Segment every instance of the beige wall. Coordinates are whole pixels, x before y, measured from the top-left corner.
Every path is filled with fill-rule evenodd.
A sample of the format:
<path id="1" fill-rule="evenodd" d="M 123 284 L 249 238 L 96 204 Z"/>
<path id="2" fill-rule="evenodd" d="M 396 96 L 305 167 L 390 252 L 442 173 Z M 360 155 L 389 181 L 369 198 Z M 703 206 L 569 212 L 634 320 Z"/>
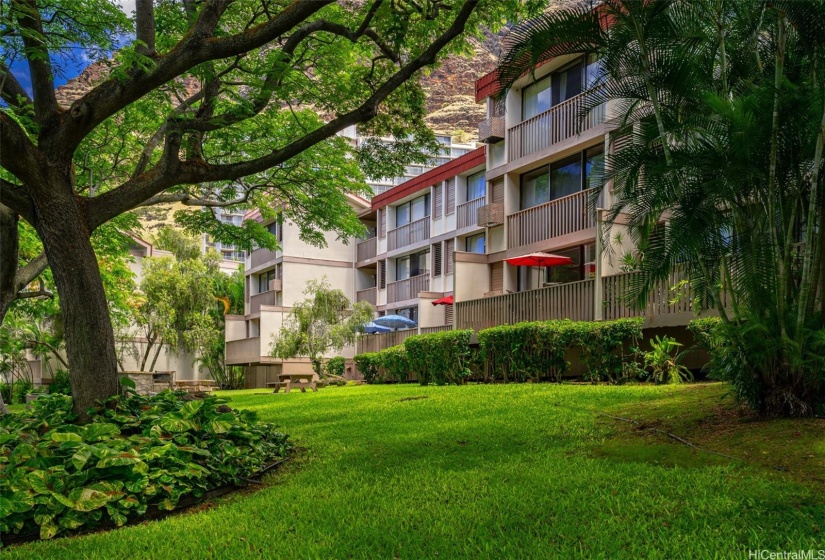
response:
<path id="1" fill-rule="evenodd" d="M 489 280 L 489 269 L 486 263 L 465 262 L 455 261 L 455 286 L 454 295 L 456 301 L 463 301 L 482 298 L 486 292 L 490 291 Z"/>
<path id="2" fill-rule="evenodd" d="M 430 327 L 440 326 L 444 325 L 446 321 L 445 314 L 445 305 L 432 305 L 432 302 L 442 297 L 440 294 L 432 293 L 423 293 L 419 302 L 419 327 L 423 328 Z"/>

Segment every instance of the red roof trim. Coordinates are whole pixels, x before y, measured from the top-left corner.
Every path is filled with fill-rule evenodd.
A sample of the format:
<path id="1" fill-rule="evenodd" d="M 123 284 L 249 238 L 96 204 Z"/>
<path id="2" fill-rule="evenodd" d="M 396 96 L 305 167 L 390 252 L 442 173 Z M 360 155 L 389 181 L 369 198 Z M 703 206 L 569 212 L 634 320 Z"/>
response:
<path id="1" fill-rule="evenodd" d="M 496 94 L 500 89 L 500 85 L 498 81 L 498 75 L 497 70 L 494 70 L 475 81 L 475 102 L 479 103 L 488 97 Z"/>
<path id="2" fill-rule="evenodd" d="M 440 166 L 430 170 L 391 189 L 374 197 L 372 201 L 372 209 L 376 210 L 384 207 L 393 202 L 425 189 L 446 179 L 456 176 L 473 168 L 486 163 L 486 147 L 482 146 L 462 156 Z"/>

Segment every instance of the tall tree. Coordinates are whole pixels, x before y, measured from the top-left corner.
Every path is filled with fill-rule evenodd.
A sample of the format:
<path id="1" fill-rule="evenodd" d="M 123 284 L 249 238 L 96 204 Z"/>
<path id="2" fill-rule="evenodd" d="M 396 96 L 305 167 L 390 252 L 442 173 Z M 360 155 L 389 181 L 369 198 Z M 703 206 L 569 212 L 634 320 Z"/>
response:
<path id="1" fill-rule="evenodd" d="M 2 0 L 0 90 L 4 105 L 0 112 L 0 203 L 37 229 L 60 294 L 75 407 L 80 416 L 95 400 L 117 393 L 115 344 L 100 277 L 89 236 L 100 225 L 139 206 L 175 202 L 199 208 L 255 206 L 288 215 L 301 226 L 304 238 L 321 244 L 325 229 L 349 238 L 362 228 L 346 202 L 344 192 L 364 192 L 365 186 L 357 170 L 334 182 L 331 171 L 348 165 L 347 144 L 334 136 L 349 126 L 360 124 L 364 133 L 396 136 L 400 146 L 432 144 L 433 138 L 423 125 L 424 98 L 414 79 L 447 52 L 466 50 L 465 30 L 478 33 L 482 24 L 495 29 L 524 6 L 514 0 L 413 1 L 407 0 L 354 2 L 265 0 L 139 1 L 134 18 L 137 39 L 118 49 L 105 78 L 67 108 L 59 106 L 54 86 L 57 61 L 78 46 L 111 52 L 134 25 L 107 0 Z M 275 242 L 256 222 L 233 228 L 218 223 L 208 210 L 177 214 L 178 222 L 188 228 L 274 248 Z M 31 81 L 31 95 L 9 70 L 16 56 L 27 60 Z M 6 251 L 0 271 L 11 274 Z M 368 165 L 373 151 L 360 154 Z"/>
<path id="2" fill-rule="evenodd" d="M 639 304 L 677 268 L 689 275 L 696 310 L 716 309 L 723 322 L 715 373 L 732 382 L 739 396 L 767 415 L 810 415 L 825 404 L 825 198 L 822 186 L 825 175 L 825 1 L 709 0 L 607 0 L 597 5 L 578 6 L 547 14 L 514 30 L 499 72 L 507 88 L 535 65 L 557 55 L 594 51 L 602 59 L 600 85 L 587 92 L 584 113 L 608 102 L 617 112 L 614 149 L 606 158 L 605 178 L 612 182 L 616 199 L 609 222 L 627 223 L 641 251 L 633 294 Z"/>
<path id="3" fill-rule="evenodd" d="M 325 354 L 342 350 L 345 346 L 355 342 L 359 327 L 372 320 L 375 311 L 372 305 L 363 301 L 352 304 L 342 290 L 331 288 L 326 276 L 319 281 L 312 280 L 308 283 L 305 292 L 307 299 L 294 305 L 292 311 L 278 334 L 273 336 L 273 341 L 271 355 L 277 358 L 288 359 L 299 357 L 308 357 L 317 376 L 322 377 L 322 367 Z"/>

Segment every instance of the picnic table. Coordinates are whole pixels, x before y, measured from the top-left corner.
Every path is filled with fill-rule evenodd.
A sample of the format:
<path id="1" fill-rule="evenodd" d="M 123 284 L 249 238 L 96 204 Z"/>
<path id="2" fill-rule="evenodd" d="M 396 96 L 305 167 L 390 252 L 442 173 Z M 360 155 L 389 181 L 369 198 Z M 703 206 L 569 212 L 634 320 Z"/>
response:
<path id="1" fill-rule="evenodd" d="M 267 387 L 274 387 L 274 393 L 278 393 L 282 387 L 285 393 L 289 393 L 292 387 L 298 388 L 305 393 L 307 388 L 311 388 L 313 392 L 317 392 L 316 384 L 313 373 L 283 373 L 278 375 L 279 381 L 267 383 Z"/>

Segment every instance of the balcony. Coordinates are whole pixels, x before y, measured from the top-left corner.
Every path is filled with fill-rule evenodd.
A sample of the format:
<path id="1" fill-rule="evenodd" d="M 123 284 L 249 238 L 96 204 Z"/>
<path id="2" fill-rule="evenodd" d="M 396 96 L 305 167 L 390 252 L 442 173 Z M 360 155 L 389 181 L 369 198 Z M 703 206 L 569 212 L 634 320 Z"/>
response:
<path id="1" fill-rule="evenodd" d="M 490 227 L 504 224 L 504 207 L 502 203 L 490 203 L 479 208 L 477 215 L 477 225 L 481 227 Z"/>
<path id="2" fill-rule="evenodd" d="M 277 252 L 266 249 L 257 249 L 252 252 L 251 257 L 251 267 L 253 269 L 271 262 L 275 260 L 278 256 Z"/>
<path id="3" fill-rule="evenodd" d="M 387 283 L 387 303 L 389 304 L 418 298 L 419 291 L 420 292 L 429 290 L 430 279 L 429 272 L 428 272 L 403 280 Z"/>
<path id="4" fill-rule="evenodd" d="M 589 199 L 594 189 L 589 189 L 518 212 L 507 217 L 508 223 L 508 247 L 512 248 L 527 245 L 595 227 L 595 214 L 589 210 Z"/>
<path id="5" fill-rule="evenodd" d="M 276 279 L 271 279 L 268 284 L 268 291 L 278 292 L 282 291 L 282 280 L 279 278 L 274 278 Z"/>
<path id="6" fill-rule="evenodd" d="M 456 211 L 457 229 L 461 229 L 466 227 L 478 225 L 478 210 L 483 207 L 486 199 L 481 197 L 461 204 L 457 206 Z"/>
<path id="7" fill-rule="evenodd" d="M 252 295 L 250 299 L 250 313 L 252 314 L 259 313 L 262 305 L 274 306 L 277 305 L 277 291 L 268 291 L 258 294 Z"/>
<path id="8" fill-rule="evenodd" d="M 589 112 L 583 120 L 580 119 L 584 104 L 585 97 L 589 92 L 584 92 L 565 101 L 544 112 L 532 117 L 509 129 L 508 134 L 508 153 L 509 161 L 513 161 L 530 154 L 572 137 L 605 122 L 605 105 L 600 105 Z"/>
<path id="9" fill-rule="evenodd" d="M 430 236 L 430 216 L 414 221 L 398 228 L 391 230 L 387 233 L 388 245 L 388 251 L 389 251 L 428 240 Z"/>
<path id="10" fill-rule="evenodd" d="M 359 242 L 356 247 L 357 257 L 357 262 L 362 262 L 374 258 L 377 254 L 377 238 L 375 237 Z"/>
<path id="11" fill-rule="evenodd" d="M 226 342 L 225 349 L 225 362 L 227 365 L 251 363 L 259 362 L 261 358 L 261 344 L 260 337 L 255 337 Z"/>
<path id="12" fill-rule="evenodd" d="M 495 143 L 504 140 L 505 136 L 505 120 L 503 116 L 494 116 L 481 121 L 478 126 L 479 136 L 479 142 L 484 143 Z"/>
<path id="13" fill-rule="evenodd" d="M 377 305 L 377 287 L 373 287 L 362 290 L 356 291 L 356 302 L 365 301 L 375 306 Z"/>

